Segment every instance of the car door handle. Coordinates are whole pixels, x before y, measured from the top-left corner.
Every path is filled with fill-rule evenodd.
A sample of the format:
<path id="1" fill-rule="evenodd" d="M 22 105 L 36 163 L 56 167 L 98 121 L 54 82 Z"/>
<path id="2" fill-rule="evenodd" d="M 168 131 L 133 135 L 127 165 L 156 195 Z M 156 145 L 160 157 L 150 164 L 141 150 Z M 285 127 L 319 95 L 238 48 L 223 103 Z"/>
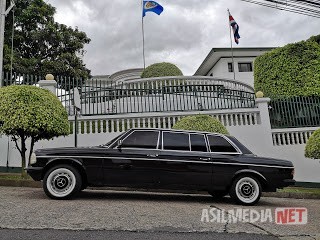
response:
<path id="1" fill-rule="evenodd" d="M 199 158 L 200 160 L 205 161 L 210 161 L 212 159 L 210 158 Z"/>
<path id="2" fill-rule="evenodd" d="M 151 157 L 154 158 L 158 157 L 158 154 L 148 154 L 147 157 Z"/>
<path id="3" fill-rule="evenodd" d="M 130 169 L 132 168 L 132 165 L 128 164 L 122 164 L 124 165 L 119 165 L 119 168 L 122 169 L 127 169 L 125 170 Z"/>

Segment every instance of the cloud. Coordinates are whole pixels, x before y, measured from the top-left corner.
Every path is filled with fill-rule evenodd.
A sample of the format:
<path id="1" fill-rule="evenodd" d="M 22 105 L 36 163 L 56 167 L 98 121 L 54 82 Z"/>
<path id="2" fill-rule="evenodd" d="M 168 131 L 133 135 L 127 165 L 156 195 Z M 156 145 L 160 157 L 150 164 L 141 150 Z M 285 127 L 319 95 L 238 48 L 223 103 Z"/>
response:
<path id="1" fill-rule="evenodd" d="M 165 0 L 157 0 L 164 8 L 164 12 L 159 16 L 150 12 L 144 19 L 145 41 L 145 53 L 147 65 L 157 62 L 169 61 L 178 65 L 185 75 L 193 75 L 212 47 L 230 47 L 227 8 L 230 8 L 231 13 L 239 25 L 241 38 L 238 47 L 259 47 L 282 46 L 288 43 L 303 40 L 320 33 L 314 31 L 320 27 L 320 19 L 309 17 L 254 5 L 237 0 L 224 1 L 220 0 L 213 1 L 207 0 L 177 0 L 173 1 Z M 47 2 L 57 8 L 56 21 L 75 27 L 76 26 L 87 34 L 92 40 L 90 44 L 85 47 L 87 52 L 84 58 L 87 67 L 92 70 L 92 74 L 111 74 L 122 69 L 143 67 L 142 52 L 141 1 L 124 0 L 120 1 L 110 1 L 98 0 L 94 1 L 70 0 L 48 0 Z"/>

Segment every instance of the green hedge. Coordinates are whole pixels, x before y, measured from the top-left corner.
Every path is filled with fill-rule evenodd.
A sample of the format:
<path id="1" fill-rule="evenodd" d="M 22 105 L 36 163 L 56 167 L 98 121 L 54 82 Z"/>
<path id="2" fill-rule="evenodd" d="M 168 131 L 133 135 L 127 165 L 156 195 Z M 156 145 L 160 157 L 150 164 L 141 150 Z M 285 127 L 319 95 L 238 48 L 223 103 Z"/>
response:
<path id="1" fill-rule="evenodd" d="M 305 157 L 309 158 L 320 159 L 320 129 L 318 129 L 311 135 L 307 142 L 305 149 Z"/>
<path id="2" fill-rule="evenodd" d="M 161 63 L 156 63 L 149 66 L 144 70 L 141 76 L 141 78 L 164 77 L 165 76 L 181 76 L 183 75 L 181 70 L 175 65 L 171 63 L 163 62 Z"/>
<path id="3" fill-rule="evenodd" d="M 190 130 L 207 132 L 211 132 L 225 134 L 229 134 L 227 130 L 218 119 L 212 117 L 208 115 L 195 115 L 193 116 L 184 117 L 179 121 L 172 127 L 173 129 Z"/>
<path id="4" fill-rule="evenodd" d="M 255 91 L 262 91 L 266 97 L 308 96 L 315 95 L 320 96 L 320 51 L 319 36 L 312 36 L 309 40 L 287 45 L 283 47 L 275 49 L 256 58 L 254 64 L 254 85 Z"/>

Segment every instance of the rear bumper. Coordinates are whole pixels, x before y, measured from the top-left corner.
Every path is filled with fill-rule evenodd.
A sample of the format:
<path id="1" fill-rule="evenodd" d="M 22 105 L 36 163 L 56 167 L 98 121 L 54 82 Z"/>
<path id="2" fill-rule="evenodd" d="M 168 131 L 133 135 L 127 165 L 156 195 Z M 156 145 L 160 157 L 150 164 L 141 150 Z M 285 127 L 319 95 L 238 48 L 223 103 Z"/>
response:
<path id="1" fill-rule="evenodd" d="M 293 179 L 285 179 L 283 182 L 283 187 L 287 187 L 290 186 L 295 185 L 296 181 Z"/>
<path id="2" fill-rule="evenodd" d="M 26 170 L 29 175 L 36 181 L 38 181 L 42 180 L 42 173 L 43 167 L 30 167 L 32 166 L 28 167 L 27 166 Z"/>

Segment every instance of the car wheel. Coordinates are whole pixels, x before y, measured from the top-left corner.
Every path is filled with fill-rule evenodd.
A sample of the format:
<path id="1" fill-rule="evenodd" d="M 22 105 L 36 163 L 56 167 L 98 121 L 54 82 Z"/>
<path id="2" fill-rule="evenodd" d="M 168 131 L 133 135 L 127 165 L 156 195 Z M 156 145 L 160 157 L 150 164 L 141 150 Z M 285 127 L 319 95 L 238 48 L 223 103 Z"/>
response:
<path id="1" fill-rule="evenodd" d="M 220 199 L 227 195 L 228 193 L 228 191 L 222 190 L 217 190 L 215 191 L 209 191 L 208 193 L 215 199 Z"/>
<path id="2" fill-rule="evenodd" d="M 253 205 L 258 202 L 261 196 L 261 189 L 262 189 L 259 181 L 255 178 L 251 176 L 240 176 L 234 180 L 230 189 L 230 194 L 231 198 L 235 200 L 236 202 L 241 204 L 244 205 Z"/>
<path id="3" fill-rule="evenodd" d="M 81 176 L 78 171 L 73 167 L 69 165 L 57 165 L 46 172 L 43 182 L 43 189 L 47 196 L 54 199 L 68 199 L 72 197 L 80 191 L 82 185 L 82 181 Z"/>

